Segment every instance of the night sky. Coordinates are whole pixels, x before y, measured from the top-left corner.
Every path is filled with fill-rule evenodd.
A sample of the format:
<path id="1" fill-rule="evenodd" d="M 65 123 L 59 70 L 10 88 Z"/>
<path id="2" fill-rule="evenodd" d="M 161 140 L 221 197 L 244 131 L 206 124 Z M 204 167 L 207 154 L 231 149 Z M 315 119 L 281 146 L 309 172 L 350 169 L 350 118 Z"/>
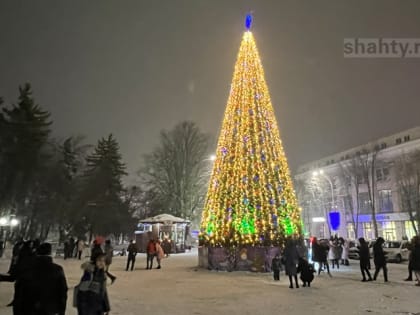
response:
<path id="1" fill-rule="evenodd" d="M 55 137 L 84 134 L 91 143 L 113 132 L 120 143 L 123 157 L 132 173 L 139 168 L 142 154 L 149 152 L 157 143 L 159 131 L 185 119 L 194 120 L 206 131 L 217 137 L 226 104 L 236 56 L 242 36 L 244 15 L 249 9 L 254 11 L 253 33 L 256 37 L 286 153 L 293 171 L 298 165 L 420 124 L 420 59 L 343 59 L 343 37 L 389 37 L 420 38 L 420 1 L 292 0 L 252 1 L 239 0 L 95 1 L 33 1 L 1 0 L 0 5 L 0 94 L 8 104 L 17 100 L 18 85 L 28 81 L 32 84 L 37 102 L 53 113 Z"/>

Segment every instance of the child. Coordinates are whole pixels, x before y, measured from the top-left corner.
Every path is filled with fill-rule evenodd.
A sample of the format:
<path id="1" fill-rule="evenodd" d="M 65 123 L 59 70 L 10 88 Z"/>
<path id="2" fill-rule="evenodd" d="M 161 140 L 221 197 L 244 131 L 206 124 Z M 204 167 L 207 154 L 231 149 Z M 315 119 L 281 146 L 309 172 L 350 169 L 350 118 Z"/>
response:
<path id="1" fill-rule="evenodd" d="M 279 254 L 275 254 L 277 255 L 272 259 L 272 263 L 271 268 L 272 266 L 273 276 L 275 281 L 279 281 L 280 279 L 281 262 L 280 256 Z"/>
<path id="2" fill-rule="evenodd" d="M 303 282 L 303 287 L 307 287 L 306 286 L 310 287 L 310 285 L 314 278 L 314 274 L 315 270 L 312 264 L 309 264 L 307 260 L 303 258 L 299 258 L 298 273 L 302 274 L 301 275 L 300 278 Z"/>

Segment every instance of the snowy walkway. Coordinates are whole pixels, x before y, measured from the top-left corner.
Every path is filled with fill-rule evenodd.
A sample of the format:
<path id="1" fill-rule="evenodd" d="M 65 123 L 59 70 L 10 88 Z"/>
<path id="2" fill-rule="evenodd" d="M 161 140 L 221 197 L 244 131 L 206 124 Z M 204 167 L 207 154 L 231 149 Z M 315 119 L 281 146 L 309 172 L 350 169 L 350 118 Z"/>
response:
<path id="1" fill-rule="evenodd" d="M 378 282 L 361 283 L 358 267 L 358 262 L 354 261 L 351 267 L 342 268 L 338 271 L 333 271 L 333 279 L 324 274 L 315 278 L 311 288 L 289 289 L 288 282 L 282 273 L 280 283 L 274 283 L 270 274 L 257 274 L 242 272 L 212 272 L 196 268 L 197 262 L 197 252 L 175 255 L 163 261 L 163 270 L 145 270 L 145 255 L 139 255 L 135 272 L 125 272 L 125 257 L 115 257 L 111 270 L 118 278 L 114 285 L 108 287 L 113 315 L 151 314 L 156 315 L 209 315 L 238 314 L 244 315 L 285 314 L 309 314 L 313 315 L 344 314 L 420 314 L 420 288 L 414 286 L 413 282 L 408 283 L 401 280 L 407 276 L 407 264 L 389 264 L 389 273 L 390 283 L 385 284 L 381 275 Z M 72 315 L 78 314 L 72 306 L 72 287 L 81 279 L 80 261 L 56 259 L 56 262 L 64 267 L 70 288 L 67 314 Z M 4 306 L 11 300 L 13 285 L 6 283 L 0 283 L 0 315 L 12 315 L 11 309 Z M 7 271 L 8 261 L 0 258 L 0 271 Z"/>

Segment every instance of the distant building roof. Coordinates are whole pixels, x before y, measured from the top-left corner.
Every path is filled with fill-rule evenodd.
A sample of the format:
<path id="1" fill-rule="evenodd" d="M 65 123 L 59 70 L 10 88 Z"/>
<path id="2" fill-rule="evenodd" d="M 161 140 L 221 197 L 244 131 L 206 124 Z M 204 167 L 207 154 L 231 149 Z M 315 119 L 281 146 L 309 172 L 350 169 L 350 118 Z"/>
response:
<path id="1" fill-rule="evenodd" d="M 382 151 L 387 150 L 399 148 L 412 142 L 413 140 L 418 142 L 420 139 L 420 126 L 418 126 L 413 128 L 399 132 L 389 136 L 380 138 L 362 145 L 357 146 L 341 152 L 325 157 L 321 159 L 304 164 L 298 167 L 297 172 L 298 175 L 312 170 L 330 166 L 340 162 L 341 161 L 349 160 L 353 156 L 358 153 L 362 150 L 368 148 L 372 148 L 376 146 L 382 150 Z"/>
<path id="2" fill-rule="evenodd" d="M 143 223 L 162 223 L 162 224 L 170 222 L 170 224 L 173 223 L 190 223 L 190 221 L 186 219 L 173 216 L 174 215 L 166 214 L 159 214 L 159 215 L 141 220 L 138 222 Z"/>

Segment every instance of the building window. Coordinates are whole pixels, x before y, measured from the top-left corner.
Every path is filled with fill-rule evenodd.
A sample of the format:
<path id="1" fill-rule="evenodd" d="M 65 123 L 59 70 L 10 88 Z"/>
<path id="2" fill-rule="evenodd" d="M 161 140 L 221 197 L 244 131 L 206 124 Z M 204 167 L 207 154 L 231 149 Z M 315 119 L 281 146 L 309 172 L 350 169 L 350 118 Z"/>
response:
<path id="1" fill-rule="evenodd" d="M 366 240 L 372 240 L 373 238 L 373 228 L 372 223 L 368 222 L 364 222 L 366 223 L 363 223 L 363 235 Z"/>
<path id="2" fill-rule="evenodd" d="M 405 235 L 410 241 L 412 238 L 412 237 L 416 236 L 415 229 L 414 231 L 413 225 L 411 221 L 405 221 Z M 415 224 L 418 232 L 419 227 L 418 226 L 416 222 Z"/>
<path id="3" fill-rule="evenodd" d="M 344 206 L 348 213 L 351 212 L 350 209 L 353 209 L 353 200 L 351 195 L 347 195 L 343 197 L 343 200 Z"/>
<path id="4" fill-rule="evenodd" d="M 394 221 L 391 221 L 387 222 L 382 222 L 382 230 L 383 238 L 388 241 L 396 241 L 397 239 L 396 230 L 396 226 Z"/>
<path id="5" fill-rule="evenodd" d="M 379 210 L 382 212 L 393 212 L 392 194 L 391 190 L 380 190 L 379 193 Z"/>
<path id="6" fill-rule="evenodd" d="M 359 210 L 360 214 L 370 214 L 371 212 L 370 201 L 368 193 L 362 192 L 364 193 L 359 193 Z"/>
<path id="7" fill-rule="evenodd" d="M 382 173 L 382 169 L 376 169 L 376 180 L 378 181 L 382 181 L 383 179 Z"/>
<path id="8" fill-rule="evenodd" d="M 407 135 L 405 136 L 404 137 L 404 142 L 406 142 L 410 141 L 410 137 L 411 136 Z"/>
<path id="9" fill-rule="evenodd" d="M 389 169 L 385 167 L 384 168 L 380 168 L 376 169 L 376 180 L 379 181 L 384 181 L 388 179 L 389 175 Z"/>
<path id="10" fill-rule="evenodd" d="M 383 167 L 385 168 L 382 168 L 382 171 L 384 180 L 387 180 L 389 176 L 389 169 L 387 167 Z"/>
<path id="11" fill-rule="evenodd" d="M 401 138 L 397 138 L 396 140 L 396 144 L 401 144 L 402 143 L 402 139 Z"/>

